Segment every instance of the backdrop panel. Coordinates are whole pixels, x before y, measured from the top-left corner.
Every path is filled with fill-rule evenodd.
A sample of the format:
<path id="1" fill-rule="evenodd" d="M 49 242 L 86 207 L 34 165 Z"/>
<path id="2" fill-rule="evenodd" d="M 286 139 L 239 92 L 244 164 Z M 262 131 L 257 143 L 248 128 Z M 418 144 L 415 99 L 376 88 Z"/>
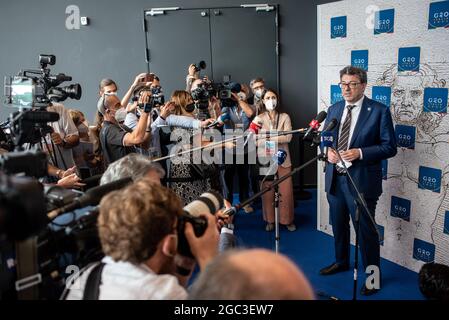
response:
<path id="1" fill-rule="evenodd" d="M 383 257 L 417 272 L 424 262 L 433 261 L 449 265 L 449 119 L 447 115 L 449 70 L 449 1 L 408 0 L 384 1 L 361 0 L 353 1 L 349 0 L 318 6 L 318 111 L 325 110 L 334 103 L 342 99 L 339 83 L 339 70 L 350 64 L 364 68 L 368 71 L 368 85 L 365 95 L 384 104 L 391 110 L 398 142 L 398 154 L 384 163 L 383 193 L 379 201 L 376 213 L 376 220 L 384 240 L 381 247 L 381 253 Z M 319 209 L 318 229 L 332 235 L 332 228 L 329 222 L 328 206 L 324 189 L 323 167 L 318 165 Z"/>

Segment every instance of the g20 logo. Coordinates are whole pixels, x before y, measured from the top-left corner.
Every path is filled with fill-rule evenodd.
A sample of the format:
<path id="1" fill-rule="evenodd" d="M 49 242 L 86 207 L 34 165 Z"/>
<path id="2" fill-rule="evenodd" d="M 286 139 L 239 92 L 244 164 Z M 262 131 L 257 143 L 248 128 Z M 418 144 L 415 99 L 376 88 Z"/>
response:
<path id="1" fill-rule="evenodd" d="M 419 182 L 418 187 L 421 189 L 426 189 L 434 192 L 439 193 L 441 189 L 441 184 L 442 170 L 438 169 L 420 166 L 419 169 Z"/>
<path id="2" fill-rule="evenodd" d="M 435 184 L 437 181 L 437 179 L 433 177 L 424 176 L 423 179 L 424 182 L 428 184 Z"/>
<path id="3" fill-rule="evenodd" d="M 429 258 L 431 256 L 431 252 L 422 248 L 418 248 L 417 251 L 419 255 L 420 253 L 420 256 L 427 258 Z"/>
<path id="4" fill-rule="evenodd" d="M 378 20 L 377 23 L 376 27 L 378 28 L 387 27 L 391 24 L 391 23 L 390 19 L 385 19 L 383 20 Z"/>
<path id="5" fill-rule="evenodd" d="M 333 27 L 333 30 L 337 32 L 339 31 L 343 31 L 344 30 L 344 26 L 342 25 L 337 25 Z"/>
<path id="6" fill-rule="evenodd" d="M 436 2 L 430 3 L 429 10 L 429 14 L 428 29 L 444 28 L 449 26 L 449 1 L 439 1 L 441 2 Z"/>
<path id="7" fill-rule="evenodd" d="M 436 19 L 442 19 L 447 18 L 445 19 L 449 18 L 449 12 L 447 11 L 445 12 L 438 12 L 434 13 L 433 18 Z"/>
<path id="8" fill-rule="evenodd" d="M 435 249 L 435 244 L 431 243 L 418 239 L 414 238 L 413 251 L 413 257 L 418 260 L 420 260 L 426 262 L 430 262 L 434 261 Z"/>
<path id="9" fill-rule="evenodd" d="M 357 67 L 358 67 L 366 71 L 368 70 L 368 57 L 369 53 L 368 50 L 355 50 L 351 51 L 351 65 Z"/>
<path id="10" fill-rule="evenodd" d="M 413 71 L 417 72 L 419 71 L 420 59 L 420 47 L 405 47 L 403 48 L 399 48 L 398 57 L 398 70 L 399 72 L 404 71 Z"/>
<path id="11" fill-rule="evenodd" d="M 384 95 L 376 95 L 375 98 L 376 101 L 381 101 L 386 102 L 388 99 L 388 97 Z"/>
<path id="12" fill-rule="evenodd" d="M 341 16 L 339 17 L 335 17 L 331 18 L 331 26 L 330 31 L 331 35 L 331 39 L 340 38 L 344 38 L 346 37 L 347 21 L 347 17 L 345 16 Z"/>
<path id="13" fill-rule="evenodd" d="M 400 212 L 405 213 L 407 210 L 407 208 L 397 205 L 395 205 L 394 208 L 397 212 Z"/>
<path id="14" fill-rule="evenodd" d="M 404 140 L 409 141 L 412 139 L 411 135 L 401 134 L 398 135 L 398 136 L 400 140 Z"/>
<path id="15" fill-rule="evenodd" d="M 414 63 L 416 62 L 416 58 L 414 57 L 404 57 L 402 60 L 403 63 Z"/>
<path id="16" fill-rule="evenodd" d="M 427 99 L 428 102 L 432 104 L 441 104 L 443 103 L 443 99 L 441 98 L 431 98 Z"/>
<path id="17" fill-rule="evenodd" d="M 410 221 L 411 204 L 410 200 L 394 196 L 392 196 L 391 199 L 391 207 L 390 216 L 400 218 L 407 221 Z"/>
<path id="18" fill-rule="evenodd" d="M 424 88 L 424 103 L 423 112 L 430 112 L 447 113 L 448 99 L 448 88 Z"/>

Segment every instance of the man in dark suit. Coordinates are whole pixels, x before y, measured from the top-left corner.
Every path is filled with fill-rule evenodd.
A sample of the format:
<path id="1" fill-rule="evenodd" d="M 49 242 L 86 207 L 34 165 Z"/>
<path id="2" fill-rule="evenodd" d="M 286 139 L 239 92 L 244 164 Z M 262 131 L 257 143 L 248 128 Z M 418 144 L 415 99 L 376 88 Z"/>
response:
<path id="1" fill-rule="evenodd" d="M 348 178 L 346 170 L 342 167 L 336 152 L 340 153 L 359 191 L 364 195 L 370 214 L 374 218 L 376 204 L 382 192 L 382 172 L 381 161 L 395 156 L 397 151 L 393 124 L 389 109 L 384 105 L 367 98 L 364 94 L 367 84 L 367 75 L 365 71 L 359 68 L 349 66 L 340 71 L 340 85 L 344 100 L 329 107 L 325 126 L 334 118 L 338 121 L 338 125 L 332 132 L 334 139 L 334 148 L 329 148 L 325 174 L 325 187 L 330 209 L 330 216 L 334 237 L 336 261 L 329 266 L 321 269 L 320 274 L 329 275 L 349 269 L 350 246 L 350 237 L 349 214 L 354 222 L 356 208 L 355 201 L 357 195 Z M 369 266 L 375 266 L 380 267 L 380 252 L 379 239 L 375 227 L 366 212 L 361 207 L 359 225 L 359 239 L 361 254 L 364 270 Z M 379 291 L 375 288 L 368 288 L 364 285 L 362 289 L 362 294 L 369 295 Z"/>

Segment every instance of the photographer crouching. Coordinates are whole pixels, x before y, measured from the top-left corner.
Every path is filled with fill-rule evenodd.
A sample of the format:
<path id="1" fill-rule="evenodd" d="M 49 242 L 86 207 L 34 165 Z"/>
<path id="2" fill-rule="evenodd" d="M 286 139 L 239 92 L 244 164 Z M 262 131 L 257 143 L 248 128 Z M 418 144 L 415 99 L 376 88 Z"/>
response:
<path id="1" fill-rule="evenodd" d="M 142 300 L 177 299 L 186 299 L 187 295 L 185 287 L 197 260 L 201 271 L 217 255 L 218 235 L 215 216 L 205 213 L 207 227 L 202 235 L 197 237 L 190 222 L 185 222 L 185 227 L 182 231 L 186 238 L 191 252 L 195 259 L 179 255 L 178 250 L 178 225 L 181 219 L 183 210 L 180 200 L 173 191 L 143 179 L 123 189 L 110 193 L 101 200 L 98 222 L 99 234 L 103 251 L 106 256 L 101 263 L 90 267 L 77 278 L 63 295 L 63 299 L 76 300 L 98 299 L 102 300 L 113 299 L 138 299 Z"/>

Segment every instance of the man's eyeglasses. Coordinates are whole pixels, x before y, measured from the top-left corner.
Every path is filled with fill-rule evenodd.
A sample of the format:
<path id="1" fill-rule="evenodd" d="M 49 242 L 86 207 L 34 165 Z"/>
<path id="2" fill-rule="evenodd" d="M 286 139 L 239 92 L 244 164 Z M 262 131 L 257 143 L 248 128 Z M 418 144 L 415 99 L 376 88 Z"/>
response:
<path id="1" fill-rule="evenodd" d="M 339 87 L 343 89 L 344 88 L 348 87 L 349 85 L 349 88 L 354 89 L 360 84 L 362 83 L 358 82 L 352 82 L 346 83 L 340 82 L 339 85 Z"/>

